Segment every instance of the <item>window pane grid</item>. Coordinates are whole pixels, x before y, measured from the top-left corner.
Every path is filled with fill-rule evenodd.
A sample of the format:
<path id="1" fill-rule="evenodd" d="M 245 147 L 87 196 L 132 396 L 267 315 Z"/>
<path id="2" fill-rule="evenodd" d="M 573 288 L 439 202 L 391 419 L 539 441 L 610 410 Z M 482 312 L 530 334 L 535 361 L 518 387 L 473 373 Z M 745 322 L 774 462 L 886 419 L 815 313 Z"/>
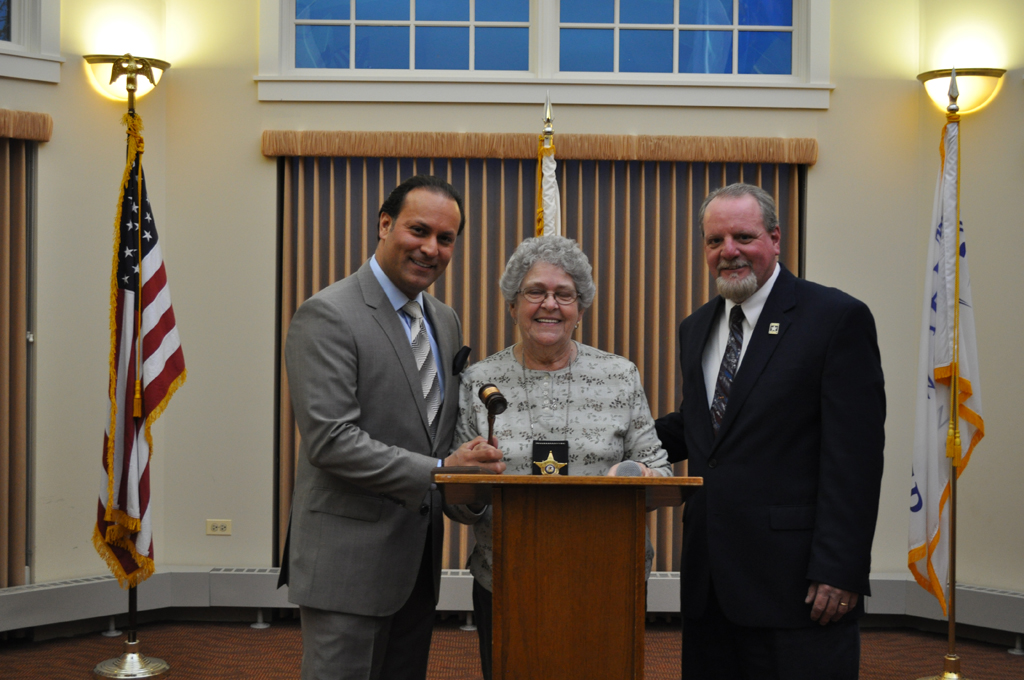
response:
<path id="1" fill-rule="evenodd" d="M 417 19 L 415 1 L 409 1 L 408 18 L 356 18 L 360 0 L 349 0 L 347 18 L 298 18 L 300 4 L 296 2 L 293 22 L 295 41 L 295 68 L 345 68 L 338 62 L 345 62 L 350 70 L 369 69 L 484 71 L 529 71 L 529 46 L 533 23 L 529 20 L 493 20 L 494 10 L 490 8 L 491 20 L 477 20 L 476 0 L 468 0 L 469 19 Z M 408 55 L 393 55 L 384 62 L 380 42 L 385 32 L 393 37 L 395 28 L 408 35 Z M 477 50 L 476 37 L 497 41 L 482 50 Z M 444 33 L 440 29 L 465 29 L 464 40 L 458 34 Z M 394 13 L 400 3 L 392 1 L 387 11 Z M 417 31 L 420 35 L 419 55 L 417 49 Z M 478 37 L 477 28 L 488 31 Z M 307 12 L 311 2 L 302 4 Z"/>
<path id="2" fill-rule="evenodd" d="M 628 72 L 663 73 L 669 74 L 716 73 L 732 75 L 793 74 L 794 25 L 792 4 L 770 0 L 732 0 L 729 21 L 701 24 L 681 23 L 681 7 L 688 0 L 674 0 L 672 23 L 627 23 L 622 20 L 622 8 L 625 3 L 636 13 L 637 0 L 615 0 L 612 21 L 580 21 L 580 12 L 579 3 L 572 3 L 572 21 L 559 21 L 560 49 L 559 72 L 583 71 L 617 73 Z M 607 40 L 604 31 L 611 36 L 611 63 L 605 69 L 593 53 L 602 47 L 596 41 Z M 777 25 L 740 23 L 742 18 L 759 15 L 791 20 L 789 24 Z M 672 31 L 671 43 L 661 40 L 660 33 Z M 665 59 L 671 49 L 671 68 L 665 68 Z M 660 47 L 663 54 L 657 55 L 645 48 Z M 648 31 L 646 35 L 623 33 L 630 31 Z M 631 45 L 623 50 L 624 37 Z M 697 18 L 691 10 L 686 19 Z M 685 38 L 685 56 L 680 42 Z M 711 0 L 705 0 L 705 6 L 713 5 Z M 686 55 L 686 68 L 681 62 Z M 630 58 L 639 62 L 631 65 Z M 566 0 L 560 0 L 564 8 Z"/>
<path id="3" fill-rule="evenodd" d="M 613 74 L 757 76 L 795 76 L 804 30 L 801 0 L 558 0 L 549 11 L 528 0 L 387 0 L 293 0 L 294 69 L 423 71 L 532 73 L 544 77 L 585 72 Z M 543 46 L 538 54 L 536 34 L 543 29 L 538 23 L 555 24 L 554 35 L 555 58 L 548 63 Z M 408 43 L 407 54 L 393 54 L 394 45 Z"/>

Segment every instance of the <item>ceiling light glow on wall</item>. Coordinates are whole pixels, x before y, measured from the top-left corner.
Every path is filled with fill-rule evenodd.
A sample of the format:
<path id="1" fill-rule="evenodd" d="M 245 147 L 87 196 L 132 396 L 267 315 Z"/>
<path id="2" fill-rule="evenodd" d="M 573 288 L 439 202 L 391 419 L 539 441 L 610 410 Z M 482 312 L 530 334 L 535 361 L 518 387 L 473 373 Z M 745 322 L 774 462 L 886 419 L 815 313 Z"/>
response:
<path id="1" fill-rule="evenodd" d="M 1000 90 L 1005 69 L 987 68 L 956 68 L 956 80 L 959 92 L 958 105 L 960 114 L 966 114 L 979 110 L 993 100 Z M 952 69 L 940 69 L 919 74 L 917 78 L 923 83 L 929 96 L 941 110 L 946 111 L 949 101 L 949 91 Z"/>
<path id="2" fill-rule="evenodd" d="M 110 99 L 125 101 L 143 96 L 153 89 L 160 82 L 163 72 L 171 67 L 168 62 L 152 58 L 134 57 L 130 54 L 123 55 L 85 55 L 84 58 L 89 67 L 89 71 L 96 89 Z M 135 81 L 134 97 L 130 96 L 129 81 Z M 112 81 L 111 75 L 116 72 L 117 76 Z"/>

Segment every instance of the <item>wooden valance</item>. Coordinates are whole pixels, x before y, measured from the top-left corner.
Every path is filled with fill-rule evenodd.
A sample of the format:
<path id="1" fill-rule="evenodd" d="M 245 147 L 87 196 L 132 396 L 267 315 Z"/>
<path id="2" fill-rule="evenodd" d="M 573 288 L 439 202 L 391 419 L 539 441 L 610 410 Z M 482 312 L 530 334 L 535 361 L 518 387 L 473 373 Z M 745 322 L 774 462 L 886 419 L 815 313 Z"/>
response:
<path id="1" fill-rule="evenodd" d="M 537 135 L 528 133 L 484 133 L 297 131 L 265 130 L 262 137 L 262 154 L 267 157 L 290 156 L 436 158 L 478 158 L 519 159 L 535 158 L 537 154 Z M 561 160 L 666 161 L 815 164 L 818 148 L 816 139 L 799 138 L 560 134 L 555 133 L 556 157 Z"/>
<path id="2" fill-rule="evenodd" d="M 0 138 L 6 138 L 45 142 L 50 140 L 53 128 L 53 121 L 50 114 L 0 109 Z"/>

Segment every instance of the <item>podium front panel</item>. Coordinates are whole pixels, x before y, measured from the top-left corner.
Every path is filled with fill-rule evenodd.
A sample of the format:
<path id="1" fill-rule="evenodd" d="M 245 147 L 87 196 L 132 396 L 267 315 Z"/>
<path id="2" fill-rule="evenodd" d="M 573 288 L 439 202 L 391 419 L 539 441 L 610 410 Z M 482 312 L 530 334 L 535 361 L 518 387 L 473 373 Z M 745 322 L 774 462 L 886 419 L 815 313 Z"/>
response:
<path id="1" fill-rule="evenodd" d="M 495 680 L 537 680 L 543 678 L 608 680 L 642 679 L 643 675 L 645 589 L 645 491 L 642 487 L 525 485 L 493 487 L 493 623 L 494 627 L 493 668 Z"/>

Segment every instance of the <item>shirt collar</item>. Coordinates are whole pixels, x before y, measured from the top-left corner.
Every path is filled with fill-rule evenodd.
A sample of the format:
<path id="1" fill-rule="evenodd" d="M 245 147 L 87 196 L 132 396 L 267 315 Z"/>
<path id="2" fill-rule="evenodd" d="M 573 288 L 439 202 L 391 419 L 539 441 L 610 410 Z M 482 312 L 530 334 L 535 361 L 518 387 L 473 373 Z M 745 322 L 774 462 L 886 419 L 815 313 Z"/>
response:
<path id="1" fill-rule="evenodd" d="M 395 310 L 398 311 L 410 300 L 391 280 L 379 265 L 374 254 L 370 259 L 370 266 L 372 271 Z M 419 304 L 421 309 L 425 311 L 423 295 L 422 291 L 414 298 Z"/>
<path id="2" fill-rule="evenodd" d="M 767 282 L 752 295 L 740 305 L 743 311 L 744 316 L 751 328 L 756 327 L 759 316 L 772 289 L 780 273 L 781 268 L 777 262 L 772 275 Z M 728 319 L 732 309 L 736 303 L 726 299 L 725 314 L 725 318 Z"/>

